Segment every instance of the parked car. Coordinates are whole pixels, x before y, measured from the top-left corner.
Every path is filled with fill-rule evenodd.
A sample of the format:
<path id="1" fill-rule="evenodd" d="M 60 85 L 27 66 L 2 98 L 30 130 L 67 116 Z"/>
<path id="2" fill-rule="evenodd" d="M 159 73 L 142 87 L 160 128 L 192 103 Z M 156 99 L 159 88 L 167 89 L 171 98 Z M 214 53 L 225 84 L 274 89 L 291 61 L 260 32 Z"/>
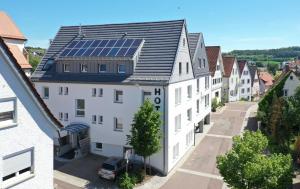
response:
<path id="1" fill-rule="evenodd" d="M 123 171 L 124 172 L 126 168 L 126 160 L 125 160 L 121 157 L 111 157 L 104 161 L 101 167 L 98 171 L 98 175 L 103 178 L 110 180 L 115 180 L 119 174 L 120 175 Z"/>

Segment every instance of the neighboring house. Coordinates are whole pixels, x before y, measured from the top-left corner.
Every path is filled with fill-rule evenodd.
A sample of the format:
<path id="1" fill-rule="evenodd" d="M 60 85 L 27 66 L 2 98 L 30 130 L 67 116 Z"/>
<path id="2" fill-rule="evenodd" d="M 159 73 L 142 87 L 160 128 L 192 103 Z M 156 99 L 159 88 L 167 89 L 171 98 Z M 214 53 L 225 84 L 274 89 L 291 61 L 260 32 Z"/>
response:
<path id="1" fill-rule="evenodd" d="M 300 87 L 300 79 L 299 74 L 294 72 L 295 71 L 291 71 L 287 73 L 288 75 L 283 88 L 283 95 L 287 97 L 294 96 L 297 88 Z"/>
<path id="2" fill-rule="evenodd" d="M 211 97 L 212 99 L 216 98 L 219 103 L 221 101 L 222 93 L 222 76 L 224 72 L 222 55 L 220 46 L 206 46 L 206 51 L 209 64 L 209 69 L 211 73 L 212 81 L 212 93 Z"/>
<path id="3" fill-rule="evenodd" d="M 257 100 L 259 98 L 260 90 L 258 74 L 257 67 L 254 65 L 252 65 L 248 64 L 249 69 L 251 77 L 251 85 L 252 89 L 251 90 L 251 94 L 252 100 Z"/>
<path id="4" fill-rule="evenodd" d="M 22 70 L 16 59 L 3 39 L 0 38 L 0 126 L 0 188 L 26 189 L 33 188 L 53 189 L 53 137 L 59 129 L 61 125 L 52 115 L 34 88 L 32 84 Z"/>
<path id="5" fill-rule="evenodd" d="M 151 164 L 166 175 L 194 143 L 194 126 L 210 122 L 211 101 L 210 96 L 211 87 L 210 82 L 210 77 L 203 38 L 201 34 L 188 34 L 185 20 L 170 21 L 119 24 L 77 26 L 65 26 L 61 27 L 44 57 L 31 78 L 34 82 L 37 90 L 56 117 L 60 120 L 69 134 L 60 136 L 72 149 L 64 148 L 64 152 L 71 151 L 75 149 L 81 150 L 81 140 L 78 136 L 89 139 L 91 153 L 106 156 L 123 156 L 124 152 L 131 149 L 127 142 L 127 135 L 129 135 L 134 115 L 145 99 L 150 99 L 155 105 L 156 109 L 160 112 L 163 123 L 161 127 L 163 135 L 161 143 L 162 147 L 159 152 L 151 156 Z M 61 148 L 57 152 L 58 156 L 63 154 Z M 141 158 L 133 154 L 130 158 Z"/>
<path id="6" fill-rule="evenodd" d="M 263 94 L 273 85 L 274 81 L 273 77 L 267 72 L 259 71 L 261 72 L 258 72 L 259 81 L 260 93 L 261 94 Z"/>
<path id="7" fill-rule="evenodd" d="M 252 92 L 251 81 L 251 76 L 249 68 L 247 61 L 243 60 L 239 61 L 238 62 L 240 77 L 240 88 L 239 86 L 240 93 L 240 99 L 245 99 L 243 100 L 251 101 Z"/>
<path id="8" fill-rule="evenodd" d="M 27 40 L 9 16 L 4 12 L 0 12 L 0 36 L 5 42 L 9 48 L 9 49 L 14 56 L 20 66 L 27 76 L 31 76 L 32 67 L 29 63 L 29 56 L 25 48 L 25 43 Z"/>
<path id="9" fill-rule="evenodd" d="M 223 90 L 222 97 L 224 102 L 230 102 L 237 101 L 240 99 L 239 96 L 239 78 L 240 76 L 238 64 L 236 58 L 232 56 L 222 56 L 223 62 L 224 71 L 223 78 L 223 84 L 222 88 Z"/>

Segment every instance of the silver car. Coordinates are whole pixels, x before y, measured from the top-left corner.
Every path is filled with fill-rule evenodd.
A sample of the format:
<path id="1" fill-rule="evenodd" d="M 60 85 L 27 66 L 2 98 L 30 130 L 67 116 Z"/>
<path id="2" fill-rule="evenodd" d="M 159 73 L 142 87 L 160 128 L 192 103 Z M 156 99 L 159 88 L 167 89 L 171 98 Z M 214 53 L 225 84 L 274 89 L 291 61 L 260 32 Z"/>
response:
<path id="1" fill-rule="evenodd" d="M 118 175 L 120 175 L 120 173 L 124 172 L 126 168 L 126 162 L 123 158 L 119 157 L 111 157 L 104 161 L 101 167 L 98 171 L 98 175 L 103 178 L 110 180 L 115 180 Z"/>

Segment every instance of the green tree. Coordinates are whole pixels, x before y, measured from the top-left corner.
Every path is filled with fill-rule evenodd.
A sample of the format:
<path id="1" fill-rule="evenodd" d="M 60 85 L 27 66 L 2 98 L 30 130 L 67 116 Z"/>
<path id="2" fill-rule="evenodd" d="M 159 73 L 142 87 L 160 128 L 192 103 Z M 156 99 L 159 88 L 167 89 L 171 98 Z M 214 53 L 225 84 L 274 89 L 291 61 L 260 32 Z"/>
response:
<path id="1" fill-rule="evenodd" d="M 161 147 L 160 141 L 162 136 L 160 127 L 162 122 L 161 119 L 160 114 L 157 110 L 156 112 L 154 105 L 148 100 L 147 99 L 134 116 L 131 132 L 131 136 L 128 136 L 129 142 L 129 143 L 133 148 L 136 154 L 142 156 L 144 160 L 144 168 L 146 172 L 146 158 L 159 151 Z"/>
<path id="2" fill-rule="evenodd" d="M 279 65 L 275 64 L 268 63 L 267 66 L 267 70 L 274 75 L 276 75 L 276 71 L 278 70 L 278 66 Z"/>
<path id="3" fill-rule="evenodd" d="M 223 155 L 217 157 L 217 166 L 224 180 L 228 185 L 230 187 L 234 189 L 271 189 L 275 188 L 280 189 L 285 189 L 290 187 L 292 183 L 292 160 L 290 155 L 275 154 L 269 155 L 263 154 L 267 150 L 268 142 L 267 138 L 260 132 L 254 132 L 246 131 L 243 135 L 243 137 L 237 136 L 233 138 L 233 146 L 231 150 L 227 153 Z"/>

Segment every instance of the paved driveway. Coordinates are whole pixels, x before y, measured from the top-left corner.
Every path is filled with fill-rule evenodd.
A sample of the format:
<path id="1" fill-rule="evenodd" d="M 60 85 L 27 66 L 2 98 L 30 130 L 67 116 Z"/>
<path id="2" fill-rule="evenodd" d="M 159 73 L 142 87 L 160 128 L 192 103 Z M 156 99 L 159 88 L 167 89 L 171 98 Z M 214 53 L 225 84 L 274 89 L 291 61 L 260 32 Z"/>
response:
<path id="1" fill-rule="evenodd" d="M 97 176 L 97 170 L 105 159 L 100 156 L 90 154 L 84 158 L 76 160 L 66 163 L 55 162 L 54 179 L 54 183 L 55 189 L 78 189 L 82 188 L 95 189 L 112 189 L 117 188 L 115 182 L 101 179 Z"/>
<path id="2" fill-rule="evenodd" d="M 198 145 L 193 152 L 182 165 L 182 166 L 178 168 L 174 174 L 161 188 L 164 189 L 178 189 L 182 188 L 191 189 L 222 189 L 223 185 L 222 179 L 216 167 L 216 157 L 221 154 L 223 154 L 231 148 L 232 142 L 232 136 L 240 134 L 242 127 L 243 122 L 245 118 L 246 112 L 250 106 L 251 106 L 255 103 L 243 102 L 238 102 L 232 103 L 226 105 L 226 109 L 221 113 L 213 113 L 211 119 L 214 124 L 210 130 L 203 139 Z"/>

